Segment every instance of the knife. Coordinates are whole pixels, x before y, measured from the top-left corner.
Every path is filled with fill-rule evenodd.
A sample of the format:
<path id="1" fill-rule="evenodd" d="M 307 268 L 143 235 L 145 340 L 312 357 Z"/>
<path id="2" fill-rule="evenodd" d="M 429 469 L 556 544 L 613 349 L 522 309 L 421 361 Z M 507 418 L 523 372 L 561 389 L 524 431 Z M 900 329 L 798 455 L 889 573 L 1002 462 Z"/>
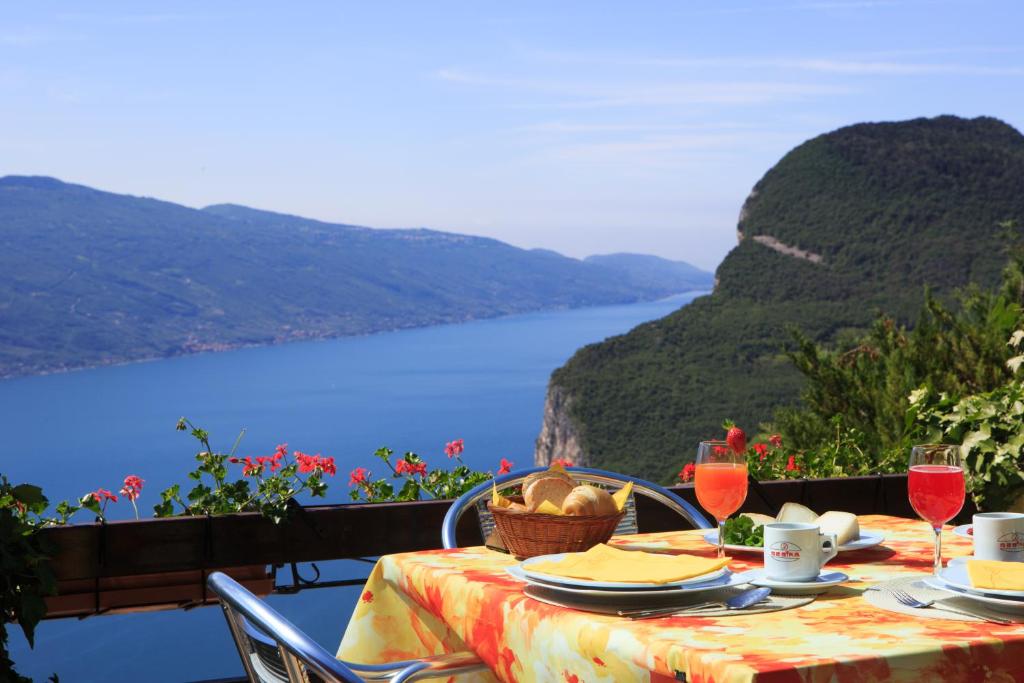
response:
<path id="1" fill-rule="evenodd" d="M 768 598 L 771 592 L 770 588 L 762 587 L 745 591 L 724 601 L 711 601 L 683 607 L 668 607 L 640 610 L 623 610 L 617 611 L 617 615 L 627 617 L 631 619 L 644 619 L 694 611 L 714 607 L 725 608 L 731 610 L 741 610 L 761 602 Z"/>

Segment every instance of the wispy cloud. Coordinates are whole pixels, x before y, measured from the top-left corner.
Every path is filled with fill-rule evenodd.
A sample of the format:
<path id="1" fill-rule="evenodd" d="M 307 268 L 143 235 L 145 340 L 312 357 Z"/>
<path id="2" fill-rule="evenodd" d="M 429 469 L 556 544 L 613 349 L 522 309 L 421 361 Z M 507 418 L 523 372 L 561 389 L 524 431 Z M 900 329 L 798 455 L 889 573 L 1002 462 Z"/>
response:
<path id="1" fill-rule="evenodd" d="M 917 2 L 905 0 L 811 0 L 813 1 L 779 4 L 760 3 L 751 5 L 735 7 L 716 7 L 706 12 L 716 14 L 738 14 L 760 12 L 798 11 L 812 11 L 859 10 L 895 7 L 917 4 L 936 4 L 943 0 L 917 0 Z"/>
<path id="2" fill-rule="evenodd" d="M 98 13 L 62 13 L 55 16 L 59 21 L 75 23 L 110 24 L 159 24 L 187 19 L 189 15 L 174 13 L 120 13 L 106 14 Z"/>
<path id="3" fill-rule="evenodd" d="M 741 105 L 746 104 L 761 104 L 774 101 L 799 99 L 815 96 L 848 95 L 856 90 L 843 85 L 764 81 L 686 82 L 670 81 L 639 83 L 632 82 L 610 83 L 591 83 L 562 80 L 523 79 L 487 76 L 454 69 L 442 69 L 434 74 L 443 81 L 489 88 L 513 89 L 558 95 L 553 100 L 539 104 L 521 105 L 572 109 L 614 107 L 697 104 Z"/>
<path id="4" fill-rule="evenodd" d="M 546 134 L 553 134 L 584 135 L 598 133 L 668 133 L 688 131 L 706 131 L 739 130 L 753 128 L 752 124 L 735 122 L 659 124 L 653 123 L 585 123 L 566 121 L 548 121 L 519 127 L 519 131 Z"/>
<path id="5" fill-rule="evenodd" d="M 79 40 L 83 37 L 79 35 L 27 28 L 0 30 L 0 46 L 21 47 L 28 47 L 52 43 L 60 41 Z"/>
<path id="6" fill-rule="evenodd" d="M 649 167 L 684 166 L 702 162 L 709 158 L 724 159 L 723 154 L 737 153 L 746 154 L 754 147 L 775 146 L 785 148 L 802 139 L 800 133 L 766 130 L 712 133 L 642 136 L 638 139 L 615 141 L 600 141 L 562 145 L 548 149 L 546 155 L 550 158 L 565 162 L 604 163 L 631 167 L 644 166 Z"/>
<path id="7" fill-rule="evenodd" d="M 959 75 L 971 76 L 1024 76 L 1024 65 L 1004 65 L 994 66 L 955 62 L 929 63 L 881 59 L 840 57 L 794 57 L 766 56 L 679 58 L 633 57 L 597 54 L 538 52 L 536 56 L 553 62 L 639 68 L 667 68 L 704 71 L 718 69 L 769 70 L 788 72 L 807 72 L 848 75 L 893 76 Z"/>

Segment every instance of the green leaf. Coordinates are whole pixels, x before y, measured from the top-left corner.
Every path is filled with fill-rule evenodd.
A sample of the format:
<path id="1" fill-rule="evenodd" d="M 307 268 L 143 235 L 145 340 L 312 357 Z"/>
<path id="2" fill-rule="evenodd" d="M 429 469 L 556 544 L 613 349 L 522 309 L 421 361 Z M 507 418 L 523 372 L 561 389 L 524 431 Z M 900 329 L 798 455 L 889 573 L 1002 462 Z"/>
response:
<path id="1" fill-rule="evenodd" d="M 982 442 L 991 438 L 991 430 L 988 424 L 981 424 L 979 428 L 966 434 L 962 443 L 962 447 L 967 451 L 971 451 Z"/>
<path id="2" fill-rule="evenodd" d="M 41 503 L 45 504 L 48 502 L 40 487 L 29 484 L 22 484 L 12 488 L 13 495 L 23 503 L 31 505 Z"/>

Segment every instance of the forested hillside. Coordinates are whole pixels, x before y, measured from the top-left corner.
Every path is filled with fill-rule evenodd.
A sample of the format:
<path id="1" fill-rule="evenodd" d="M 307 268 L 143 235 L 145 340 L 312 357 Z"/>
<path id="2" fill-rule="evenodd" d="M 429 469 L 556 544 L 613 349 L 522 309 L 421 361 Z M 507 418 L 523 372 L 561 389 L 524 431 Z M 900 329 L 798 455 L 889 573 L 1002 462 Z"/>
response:
<path id="1" fill-rule="evenodd" d="M 666 481 L 692 456 L 700 439 L 720 435 L 722 419 L 730 417 L 749 430 L 772 417 L 774 408 L 795 402 L 803 381 L 783 352 L 793 325 L 823 343 L 865 331 L 880 310 L 908 323 L 920 308 L 926 284 L 941 296 L 966 283 L 994 284 L 1006 259 L 998 223 L 1024 217 L 1024 135 L 994 118 L 964 119 L 948 116 L 894 123 L 858 124 L 816 137 L 793 149 L 757 182 L 740 213 L 740 241 L 719 267 L 716 291 L 662 320 L 640 326 L 628 334 L 582 348 L 552 376 L 537 460 L 562 457 Z"/>

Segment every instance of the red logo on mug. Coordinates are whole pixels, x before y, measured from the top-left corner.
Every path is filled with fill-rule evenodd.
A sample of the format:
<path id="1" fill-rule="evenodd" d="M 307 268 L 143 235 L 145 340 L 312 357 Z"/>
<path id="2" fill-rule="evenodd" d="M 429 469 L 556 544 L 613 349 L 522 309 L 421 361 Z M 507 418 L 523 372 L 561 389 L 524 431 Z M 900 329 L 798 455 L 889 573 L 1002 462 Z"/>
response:
<path id="1" fill-rule="evenodd" d="M 773 559 L 784 562 L 790 562 L 800 560 L 802 548 L 794 543 L 786 541 L 782 541 L 772 544 L 769 548 L 769 556 Z"/>
<path id="2" fill-rule="evenodd" d="M 997 539 L 999 550 L 1009 552 L 1019 552 L 1024 551 L 1024 540 L 1018 532 L 1010 532 L 1005 534 L 1004 534 Z"/>

